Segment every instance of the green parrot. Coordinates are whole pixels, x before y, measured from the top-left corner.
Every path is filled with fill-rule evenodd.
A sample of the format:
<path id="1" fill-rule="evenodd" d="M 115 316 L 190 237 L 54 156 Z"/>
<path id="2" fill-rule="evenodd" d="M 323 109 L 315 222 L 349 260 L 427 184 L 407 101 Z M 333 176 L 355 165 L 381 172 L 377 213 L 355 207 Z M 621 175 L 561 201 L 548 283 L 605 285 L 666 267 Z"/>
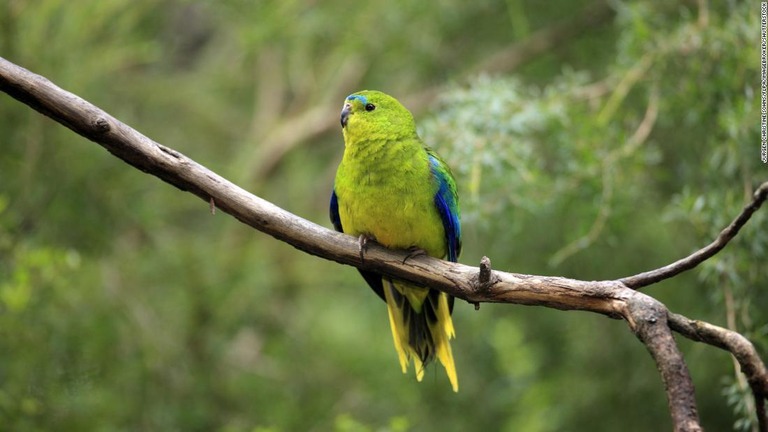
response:
<path id="1" fill-rule="evenodd" d="M 435 152 L 426 146 L 418 135 L 412 114 L 396 99 L 382 92 L 365 90 L 346 97 L 341 114 L 341 123 L 345 146 L 345 151 L 337 172 L 330 202 L 330 218 L 336 230 L 359 237 L 362 259 L 366 241 L 373 240 L 388 248 L 409 250 L 413 255 L 422 253 L 456 262 L 461 250 L 460 214 L 456 184 L 449 167 Z M 458 381 L 449 340 L 455 336 L 451 315 L 455 298 L 443 292 L 361 270 L 362 277 L 386 303 L 395 347 L 404 374 L 412 358 L 417 379 L 422 380 L 425 367 L 436 358 L 443 364 L 454 391 L 458 391 Z"/>

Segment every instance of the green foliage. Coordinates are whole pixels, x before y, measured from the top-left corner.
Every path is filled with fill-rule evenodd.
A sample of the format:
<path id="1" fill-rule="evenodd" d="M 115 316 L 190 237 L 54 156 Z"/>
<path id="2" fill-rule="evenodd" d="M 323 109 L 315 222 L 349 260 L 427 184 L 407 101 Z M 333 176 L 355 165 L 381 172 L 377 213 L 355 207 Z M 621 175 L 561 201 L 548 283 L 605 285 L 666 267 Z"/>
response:
<path id="1" fill-rule="evenodd" d="M 583 278 L 614 278 L 663 264 L 711 241 L 750 198 L 751 189 L 767 178 L 759 161 L 757 65 L 749 60 L 757 15 L 745 5 L 728 4 L 707 12 L 711 23 L 689 11 L 670 14 L 648 3 L 622 4 L 616 21 L 625 26 L 618 39 L 616 63 L 609 67 L 610 73 L 596 85 L 582 73 L 563 73 L 544 86 L 526 84 L 519 78 L 481 78 L 443 93 L 438 111 L 423 126 L 424 134 L 440 149 L 463 180 L 463 210 L 469 221 L 487 221 L 478 228 L 477 254 L 492 252 L 497 257 L 512 249 L 510 264 L 529 272 L 549 272 Z M 678 281 L 666 285 L 688 286 L 686 298 L 700 298 L 699 304 L 687 303 L 681 313 L 700 314 L 745 333 L 766 353 L 766 294 L 760 288 L 768 273 L 759 263 L 766 259 L 765 214 L 760 212 L 726 252 L 706 262 L 698 273 L 699 285 Z M 729 402 L 738 414 L 735 428 L 748 430 L 752 423 L 748 391 L 743 380 L 726 388 Z M 675 305 L 677 296 L 659 293 Z M 643 130 L 650 124 L 652 133 Z"/>
<path id="2" fill-rule="evenodd" d="M 428 115 L 416 114 L 422 136 L 450 163 L 459 182 L 466 237 L 463 262 L 471 264 L 488 254 L 497 269 L 595 279 L 621 277 L 666 264 L 710 242 L 740 210 L 755 185 L 768 179 L 759 160 L 757 9 L 746 2 L 615 2 L 614 25 L 594 28 L 508 75 L 465 74 L 510 44 L 581 10 L 587 3 L 562 1 L 417 2 L 312 2 L 100 1 L 16 0 L 0 4 L 0 54 L 90 100 L 156 140 L 177 149 L 288 210 L 327 225 L 327 198 L 341 151 L 341 132 L 322 133 L 325 121 L 336 123 L 343 96 L 363 88 L 379 88 L 417 106 L 429 89 L 440 89 Z M 9 98 L 0 96 L 0 391 L 0 424 L 14 430 L 215 430 L 234 431 L 335 430 L 661 430 L 670 428 L 663 388 L 651 359 L 623 323 L 588 314 L 487 304 L 478 312 L 459 301 L 454 312 L 457 337 L 453 344 L 462 390 L 454 396 L 437 370 L 428 371 L 422 384 L 399 370 L 383 305 L 353 270 L 310 257 L 219 214 L 211 216 L 207 204 L 136 171 L 99 148 Z M 768 309 L 765 216 L 763 208 L 726 249 L 695 271 L 647 289 L 676 312 L 738 329 L 768 356 Z M 727 355 L 709 346 L 681 341 L 695 382 L 705 428 L 751 430 L 750 397 Z"/>

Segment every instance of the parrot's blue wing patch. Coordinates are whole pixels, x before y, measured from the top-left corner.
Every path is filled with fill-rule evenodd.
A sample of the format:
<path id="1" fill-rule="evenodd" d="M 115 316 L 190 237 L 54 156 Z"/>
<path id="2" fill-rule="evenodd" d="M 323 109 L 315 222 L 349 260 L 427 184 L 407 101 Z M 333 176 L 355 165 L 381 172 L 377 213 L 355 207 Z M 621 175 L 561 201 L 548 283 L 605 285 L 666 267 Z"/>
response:
<path id="1" fill-rule="evenodd" d="M 455 183 L 446 165 L 438 158 L 430 152 L 429 156 L 431 173 L 438 182 L 438 190 L 434 198 L 435 204 L 442 221 L 445 233 L 448 252 L 447 255 L 448 260 L 456 262 L 461 251 L 461 230 L 459 216 L 458 198 Z"/>
<path id="2" fill-rule="evenodd" d="M 341 222 L 339 214 L 338 203 L 338 199 L 334 189 L 331 194 L 330 203 L 329 216 L 335 230 L 339 232 L 343 232 L 343 228 Z"/>

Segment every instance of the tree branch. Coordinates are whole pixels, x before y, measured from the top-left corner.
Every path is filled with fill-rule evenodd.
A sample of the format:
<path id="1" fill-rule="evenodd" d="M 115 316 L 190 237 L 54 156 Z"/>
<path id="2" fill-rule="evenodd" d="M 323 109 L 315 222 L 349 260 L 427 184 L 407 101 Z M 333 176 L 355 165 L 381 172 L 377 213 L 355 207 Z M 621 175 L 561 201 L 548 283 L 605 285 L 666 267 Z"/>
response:
<path id="1" fill-rule="evenodd" d="M 721 250 L 737 235 L 739 231 L 768 198 L 768 182 L 763 182 L 754 193 L 752 201 L 745 206 L 740 214 L 724 229 L 720 233 L 716 239 L 710 244 L 688 256 L 663 267 L 620 279 L 623 284 L 630 288 L 637 289 L 665 280 L 691 269 L 710 258 Z"/>
<path id="2" fill-rule="evenodd" d="M 122 160 L 179 188 L 194 194 L 244 223 L 308 253 L 341 263 L 407 280 L 441 290 L 472 303 L 495 302 L 542 306 L 564 310 L 585 310 L 625 320 L 633 332 L 647 348 L 656 363 L 665 387 L 674 428 L 680 431 L 701 431 L 695 402 L 694 389 L 688 369 L 671 333 L 670 327 L 686 335 L 699 335 L 701 341 L 723 347 L 738 356 L 748 356 L 758 372 L 749 382 L 766 382 L 763 378 L 765 367 L 758 357 L 741 354 L 740 344 L 715 338 L 704 337 L 710 327 L 700 325 L 698 333 L 670 313 L 662 303 L 625 285 L 624 281 L 583 281 L 565 278 L 510 273 L 491 270 L 489 260 L 480 268 L 423 256 L 406 259 L 407 252 L 389 250 L 375 244 L 369 246 L 364 263 L 360 261 L 357 239 L 328 229 L 301 218 L 251 194 L 183 155 L 148 138 L 86 101 L 56 86 L 48 80 L 0 58 L 0 89 L 15 98 L 102 146 Z M 764 196 L 768 185 L 760 188 Z M 749 214 L 758 209 L 756 204 Z"/>
<path id="3" fill-rule="evenodd" d="M 670 328 L 684 336 L 692 340 L 709 344 L 730 352 L 737 361 L 751 388 L 754 397 L 759 430 L 763 432 L 768 431 L 768 420 L 766 416 L 765 403 L 768 398 L 768 370 L 758 354 L 753 344 L 742 335 L 734 331 L 704 322 L 690 319 L 678 314 L 670 313 L 668 317 Z"/>

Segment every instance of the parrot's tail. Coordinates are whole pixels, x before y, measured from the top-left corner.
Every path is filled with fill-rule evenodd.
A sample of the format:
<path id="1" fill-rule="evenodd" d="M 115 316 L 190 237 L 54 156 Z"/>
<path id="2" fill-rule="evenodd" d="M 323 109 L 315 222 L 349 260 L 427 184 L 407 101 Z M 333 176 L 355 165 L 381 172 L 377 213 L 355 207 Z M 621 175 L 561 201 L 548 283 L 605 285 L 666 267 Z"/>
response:
<path id="1" fill-rule="evenodd" d="M 449 341 L 455 334 L 448 302 L 448 294 L 432 289 L 411 285 L 404 282 L 384 278 L 384 290 L 394 342 L 399 358 L 403 373 L 406 373 L 411 358 L 413 358 L 417 381 L 422 381 L 425 367 L 436 357 L 444 367 L 455 393 L 459 390 L 456 371 Z"/>

